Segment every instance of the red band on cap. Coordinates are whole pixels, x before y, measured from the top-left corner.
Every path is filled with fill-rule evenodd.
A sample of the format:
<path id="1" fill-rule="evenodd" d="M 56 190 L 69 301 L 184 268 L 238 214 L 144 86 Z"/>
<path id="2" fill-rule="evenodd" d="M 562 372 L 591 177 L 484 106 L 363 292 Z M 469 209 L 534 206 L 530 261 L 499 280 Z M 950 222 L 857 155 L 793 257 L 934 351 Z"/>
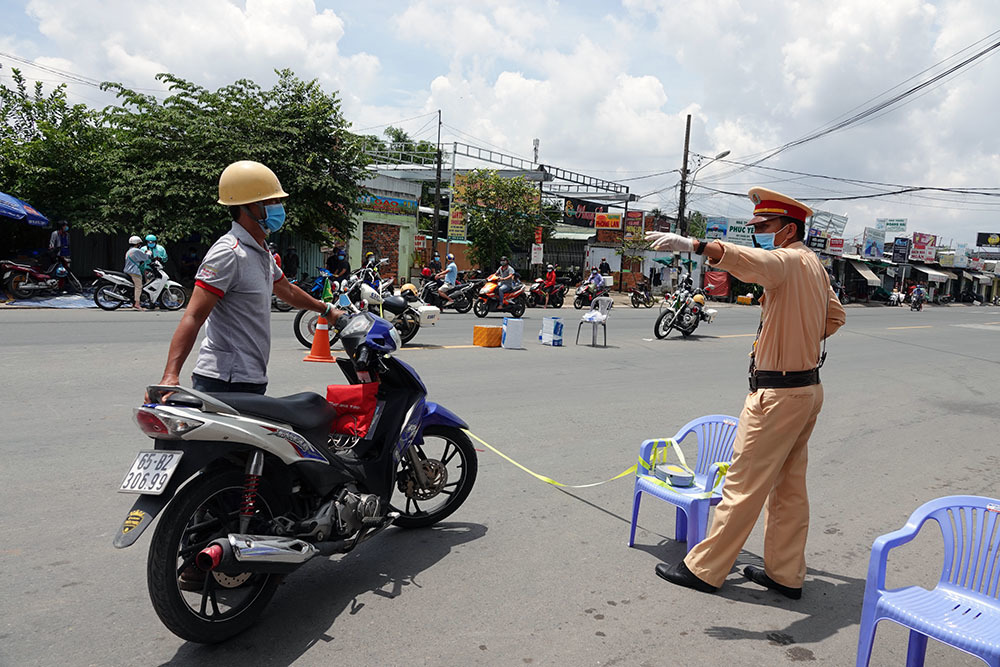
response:
<path id="1" fill-rule="evenodd" d="M 804 222 L 807 216 L 806 210 L 793 204 L 787 202 L 774 200 L 762 200 L 755 206 L 754 213 L 755 216 L 771 215 L 783 215 L 791 217 Z"/>

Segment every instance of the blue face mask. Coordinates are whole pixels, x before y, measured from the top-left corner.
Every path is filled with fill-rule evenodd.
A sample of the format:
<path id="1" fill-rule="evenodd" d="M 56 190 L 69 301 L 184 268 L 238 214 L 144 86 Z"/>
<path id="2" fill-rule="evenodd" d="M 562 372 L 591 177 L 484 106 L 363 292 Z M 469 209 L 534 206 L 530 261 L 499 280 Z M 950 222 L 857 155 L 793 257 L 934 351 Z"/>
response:
<path id="1" fill-rule="evenodd" d="M 283 204 L 272 204 L 264 206 L 266 218 L 258 223 L 270 233 L 276 232 L 283 226 L 285 219 L 285 210 Z"/>
<path id="2" fill-rule="evenodd" d="M 776 233 L 755 233 L 752 235 L 755 246 L 767 250 L 773 250 L 776 248 L 775 243 L 775 237 Z"/>

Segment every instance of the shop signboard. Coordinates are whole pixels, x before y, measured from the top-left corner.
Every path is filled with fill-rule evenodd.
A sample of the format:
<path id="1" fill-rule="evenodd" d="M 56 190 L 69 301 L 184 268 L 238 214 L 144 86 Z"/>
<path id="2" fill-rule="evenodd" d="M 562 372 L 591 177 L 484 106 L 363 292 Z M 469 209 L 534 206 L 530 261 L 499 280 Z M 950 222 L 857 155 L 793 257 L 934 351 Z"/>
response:
<path id="1" fill-rule="evenodd" d="M 427 241 L 427 237 L 423 235 L 417 234 L 414 238 L 414 250 L 425 250 L 428 245 Z"/>
<path id="2" fill-rule="evenodd" d="M 979 247 L 1000 247 L 1000 232 L 981 232 L 977 234 L 977 241 L 976 245 Z"/>
<path id="3" fill-rule="evenodd" d="M 705 238 L 710 240 L 715 239 L 725 240 L 727 238 L 728 220 L 724 217 L 708 217 L 706 220 L 706 234 Z"/>
<path id="4" fill-rule="evenodd" d="M 843 233 L 848 221 L 847 216 L 842 216 L 819 210 L 815 210 L 811 218 L 811 227 L 825 232 L 831 237 L 840 237 Z"/>
<path id="5" fill-rule="evenodd" d="M 643 238 L 643 211 L 626 211 L 625 216 L 625 226 L 624 239 L 629 241 L 633 240 L 638 241 Z"/>
<path id="6" fill-rule="evenodd" d="M 884 248 L 885 232 L 871 227 L 866 227 L 864 231 L 862 257 L 869 259 L 876 259 L 881 260 L 883 257 Z"/>
<path id="7" fill-rule="evenodd" d="M 906 233 L 907 219 L 876 218 L 876 228 L 882 230 L 887 234 Z"/>
<path id="8" fill-rule="evenodd" d="M 452 187 L 453 197 L 450 207 L 448 226 L 448 239 L 453 240 L 462 241 L 466 241 L 466 223 L 464 219 L 464 213 L 459 205 L 465 203 L 466 177 L 462 174 L 454 174 Z"/>
<path id="9" fill-rule="evenodd" d="M 910 239 L 905 237 L 898 237 L 893 241 L 892 256 L 892 262 L 899 264 L 905 264 L 909 253 Z"/>
<path id="10" fill-rule="evenodd" d="M 535 243 L 538 244 L 542 243 L 542 237 L 543 231 L 541 227 L 536 227 L 535 230 Z"/>
<path id="11" fill-rule="evenodd" d="M 596 204 L 582 200 L 570 198 L 566 198 L 564 209 L 564 223 L 582 226 L 592 227 L 597 213 L 602 213 L 607 211 L 606 205 Z"/>
<path id="12" fill-rule="evenodd" d="M 825 253 L 827 248 L 828 238 L 819 234 L 808 236 L 806 241 L 809 248 L 818 253 Z"/>
<path id="13" fill-rule="evenodd" d="M 611 214 L 609 213 L 596 213 L 594 217 L 594 227 L 598 229 L 621 229 L 622 216 L 618 213 Z"/>
<path id="14" fill-rule="evenodd" d="M 726 242 L 748 247 L 753 247 L 752 235 L 753 231 L 751 227 L 744 221 L 728 221 Z"/>
<path id="15" fill-rule="evenodd" d="M 956 268 L 969 268 L 968 245 L 969 244 L 963 243 L 956 246 L 954 266 Z"/>
<path id="16" fill-rule="evenodd" d="M 539 243 L 534 243 L 536 244 L 532 244 L 531 251 L 531 264 L 541 264 L 543 261 L 543 245 Z"/>
<path id="17" fill-rule="evenodd" d="M 827 253 L 831 255 L 839 256 L 843 255 L 844 249 L 844 239 L 839 237 L 832 237 L 828 239 L 827 249 Z"/>
<path id="18" fill-rule="evenodd" d="M 417 200 L 411 200 L 366 194 L 359 197 L 360 208 L 364 210 L 387 214 L 413 216 L 417 215 Z"/>
<path id="19" fill-rule="evenodd" d="M 955 267 L 955 254 L 952 252 L 948 252 L 946 253 L 939 253 L 937 256 L 937 262 L 940 266 L 945 267 Z"/>
<path id="20" fill-rule="evenodd" d="M 982 271 L 985 263 L 982 258 L 973 258 L 969 257 L 969 269 L 976 271 Z"/>
<path id="21" fill-rule="evenodd" d="M 935 261 L 937 239 L 935 235 L 914 232 L 912 238 L 912 243 L 909 255 L 910 261 L 925 262 L 931 262 Z"/>

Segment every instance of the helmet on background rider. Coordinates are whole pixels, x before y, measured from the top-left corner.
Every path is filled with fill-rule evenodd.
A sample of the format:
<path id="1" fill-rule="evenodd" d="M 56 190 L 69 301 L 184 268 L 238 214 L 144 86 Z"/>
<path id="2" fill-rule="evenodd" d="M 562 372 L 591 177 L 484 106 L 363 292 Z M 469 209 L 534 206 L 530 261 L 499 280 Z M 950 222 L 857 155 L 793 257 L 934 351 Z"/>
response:
<path id="1" fill-rule="evenodd" d="M 157 243 L 157 236 L 153 234 L 150 234 L 145 237 L 145 240 L 150 247 L 155 247 Z"/>
<path id="2" fill-rule="evenodd" d="M 554 266 L 552 264 L 548 264 L 547 266 L 547 270 L 549 271 L 553 271 L 554 270 Z"/>
<path id="3" fill-rule="evenodd" d="M 133 235 L 129 238 L 128 242 L 130 246 L 138 246 L 143 243 L 143 239 L 137 235 Z"/>
<path id="4" fill-rule="evenodd" d="M 274 242 L 269 242 L 268 245 L 270 252 L 274 253 L 278 252 L 278 249 L 277 244 L 273 243 Z"/>
<path id="5" fill-rule="evenodd" d="M 448 253 L 446 257 L 446 258 L 448 261 L 452 261 L 456 258 L 455 257 L 453 253 Z"/>
<path id="6" fill-rule="evenodd" d="M 508 259 L 506 256 L 502 256 L 500 259 L 500 263 L 502 266 L 508 264 Z"/>

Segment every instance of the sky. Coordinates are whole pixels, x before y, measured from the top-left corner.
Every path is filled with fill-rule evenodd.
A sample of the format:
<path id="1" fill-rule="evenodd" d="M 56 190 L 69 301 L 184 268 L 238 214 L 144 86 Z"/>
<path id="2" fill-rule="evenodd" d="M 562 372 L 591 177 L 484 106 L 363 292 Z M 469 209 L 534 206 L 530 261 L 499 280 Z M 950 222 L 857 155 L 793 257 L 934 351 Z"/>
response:
<path id="1" fill-rule="evenodd" d="M 287 68 L 341 95 L 344 115 L 358 132 L 380 134 L 389 123 L 418 138 L 436 141 L 436 110 L 443 112 L 442 143 L 460 142 L 531 159 L 533 138 L 539 140 L 539 162 L 622 183 L 641 199 L 629 206 L 676 213 L 686 117 L 691 114 L 691 171 L 697 169 L 687 207 L 711 215 L 748 218 L 752 208 L 744 193 L 755 184 L 807 200 L 814 208 L 848 216 L 847 236 L 860 233 L 878 218 L 907 218 L 908 229 L 974 245 L 976 231 L 1000 232 L 1000 130 L 996 121 L 1000 100 L 1000 48 L 860 122 L 781 152 L 750 168 L 742 166 L 935 76 L 1000 39 L 1000 4 L 995 0 L 839 0 L 835 2 L 775 0 L 563 0 L 404 0 L 331 2 L 308 0 L 0 0 L 0 83 L 10 84 L 11 66 L 49 86 L 68 81 L 70 98 L 99 108 L 113 101 L 97 88 L 12 60 L 11 56 L 97 81 L 115 81 L 162 96 L 155 74 L 169 72 L 213 89 L 247 77 L 269 88 L 276 69 Z M 923 190 L 887 197 L 843 199 L 918 186 L 957 189 L 993 188 L 980 195 Z M 712 157 L 726 150 L 730 155 L 710 164 Z"/>

